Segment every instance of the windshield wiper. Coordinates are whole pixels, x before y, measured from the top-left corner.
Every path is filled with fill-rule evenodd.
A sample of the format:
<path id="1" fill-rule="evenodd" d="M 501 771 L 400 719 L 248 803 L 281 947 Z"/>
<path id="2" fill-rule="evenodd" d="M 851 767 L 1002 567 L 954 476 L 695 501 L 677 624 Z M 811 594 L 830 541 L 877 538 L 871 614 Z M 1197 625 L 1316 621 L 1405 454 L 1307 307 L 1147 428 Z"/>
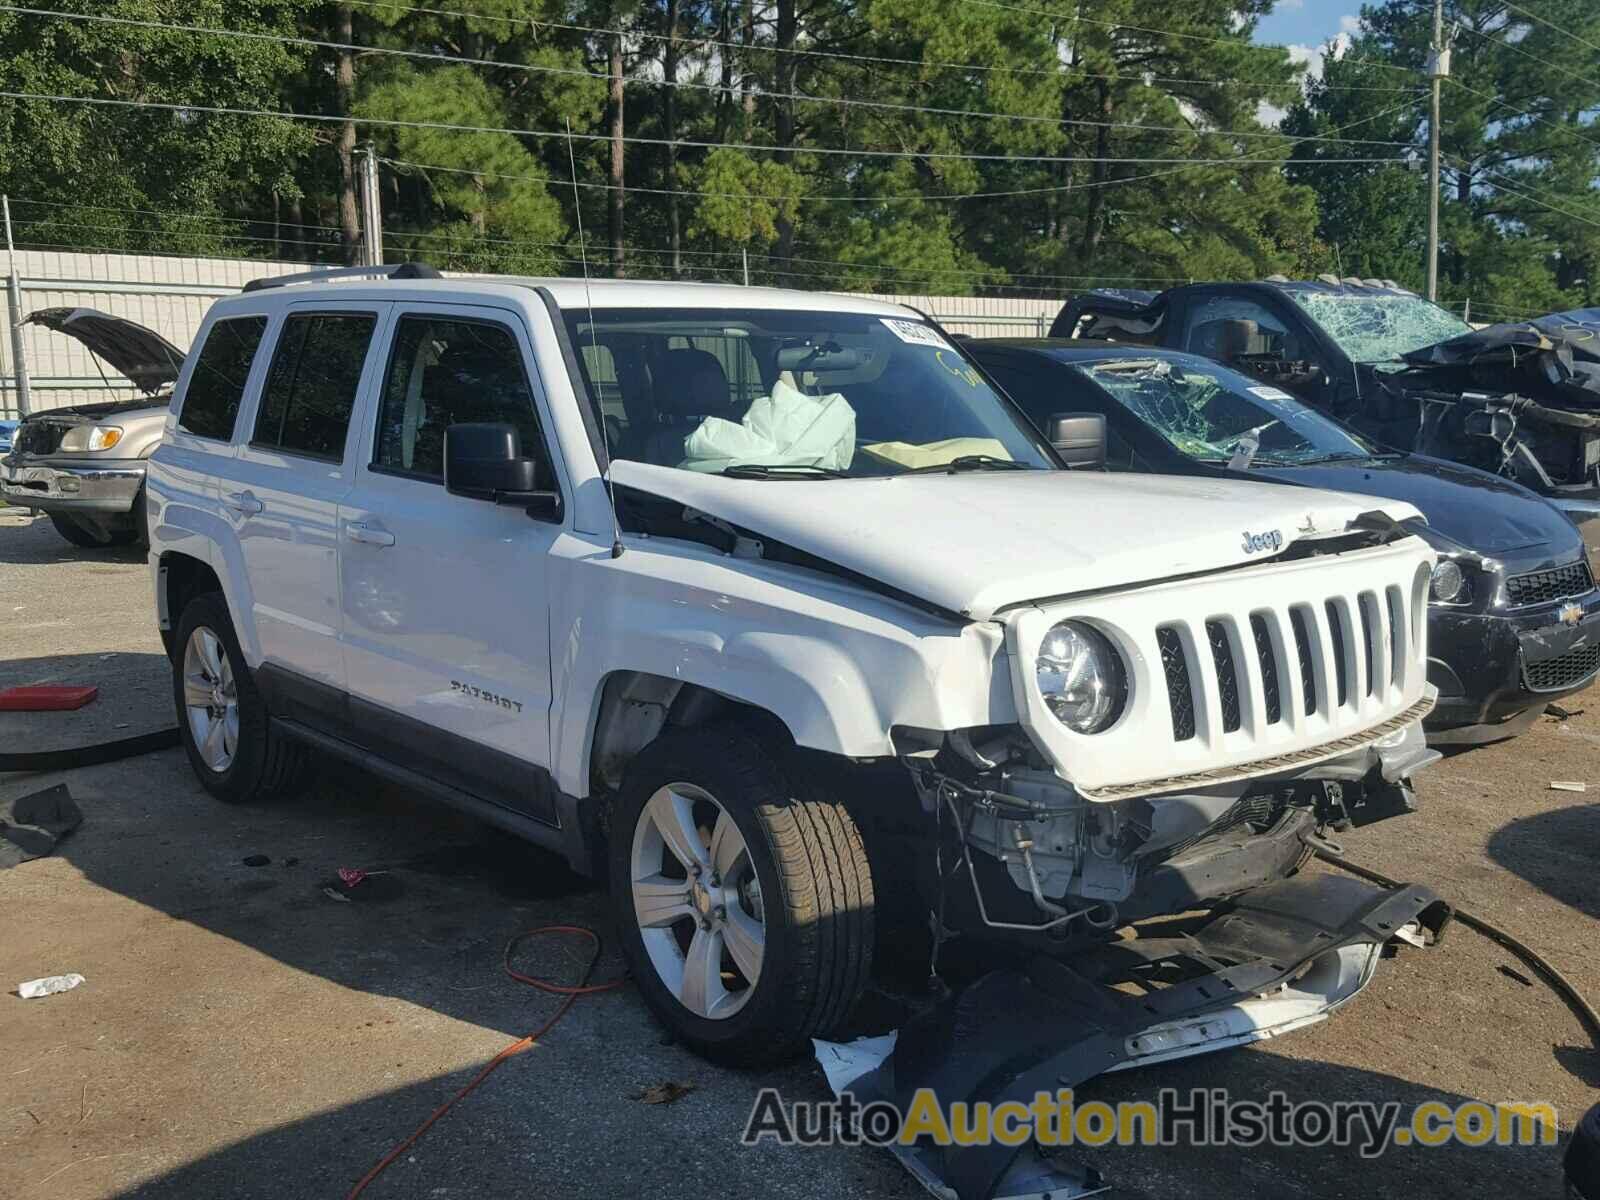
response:
<path id="1" fill-rule="evenodd" d="M 1004 470 L 1031 470 L 1038 469 L 1030 464 L 983 454 L 959 455 L 945 463 L 909 469 L 906 474 L 937 473 L 945 473 L 952 474 L 975 471 Z"/>
<path id="2" fill-rule="evenodd" d="M 719 474 L 729 477 L 748 479 L 799 479 L 848 478 L 848 472 L 812 464 L 770 464 L 738 463 L 725 468 Z"/>

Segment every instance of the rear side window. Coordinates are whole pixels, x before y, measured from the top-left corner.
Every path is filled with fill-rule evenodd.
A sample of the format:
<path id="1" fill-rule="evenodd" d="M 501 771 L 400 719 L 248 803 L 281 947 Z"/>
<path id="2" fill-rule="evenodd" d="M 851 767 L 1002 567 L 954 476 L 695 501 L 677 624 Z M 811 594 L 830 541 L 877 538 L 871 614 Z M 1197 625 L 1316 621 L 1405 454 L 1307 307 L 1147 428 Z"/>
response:
<path id="1" fill-rule="evenodd" d="M 251 444 L 296 454 L 338 461 L 342 459 L 348 425 L 376 320 L 374 313 L 310 313 L 290 315 L 285 321 L 263 393 Z"/>
<path id="2" fill-rule="evenodd" d="M 267 324 L 264 315 L 218 321 L 211 328 L 200 350 L 190 377 L 178 419 L 178 428 L 197 436 L 225 441 L 231 441 L 249 372 Z"/>
<path id="3" fill-rule="evenodd" d="M 543 452 L 533 400 L 516 338 L 505 327 L 481 321 L 408 316 L 398 322 L 381 401 L 373 466 L 377 468 L 442 482 L 445 429 L 457 422 L 507 422 L 518 430 L 523 456 L 541 457 Z"/>

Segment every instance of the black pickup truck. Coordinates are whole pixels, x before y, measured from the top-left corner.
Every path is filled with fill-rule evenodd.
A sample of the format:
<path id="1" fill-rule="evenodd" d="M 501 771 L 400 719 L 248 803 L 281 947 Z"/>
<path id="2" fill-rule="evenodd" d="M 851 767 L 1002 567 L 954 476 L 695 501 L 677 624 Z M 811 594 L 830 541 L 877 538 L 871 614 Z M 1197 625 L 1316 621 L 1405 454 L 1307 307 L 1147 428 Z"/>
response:
<path id="1" fill-rule="evenodd" d="M 1554 501 L 1580 526 L 1591 549 L 1600 549 L 1600 308 L 1581 309 L 1479 329 L 1391 281 L 1334 278 L 1298 281 L 1274 276 L 1258 282 L 1189 284 L 1158 293 L 1132 290 L 1092 291 L 1067 302 L 1051 328 L 1052 338 L 1089 338 L 1157 346 L 1203 355 L 1286 391 L 1388 446 L 1463 463 L 1511 478 Z"/>

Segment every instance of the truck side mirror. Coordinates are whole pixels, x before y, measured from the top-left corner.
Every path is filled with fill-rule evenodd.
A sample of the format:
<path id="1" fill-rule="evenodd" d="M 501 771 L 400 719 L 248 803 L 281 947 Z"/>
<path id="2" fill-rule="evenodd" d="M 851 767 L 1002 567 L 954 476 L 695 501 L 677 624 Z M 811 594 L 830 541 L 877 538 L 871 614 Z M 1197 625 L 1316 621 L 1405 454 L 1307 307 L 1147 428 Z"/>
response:
<path id="1" fill-rule="evenodd" d="M 554 520 L 561 514 L 561 493 L 548 487 L 540 459 L 523 457 L 518 430 L 510 423 L 454 423 L 445 430 L 444 451 L 444 484 L 448 493 L 495 503 L 523 506 L 532 517 Z"/>
<path id="2" fill-rule="evenodd" d="M 1104 469 L 1107 458 L 1107 440 L 1106 417 L 1097 413 L 1070 413 L 1053 415 L 1048 422 L 1048 438 L 1068 467 L 1074 469 Z"/>

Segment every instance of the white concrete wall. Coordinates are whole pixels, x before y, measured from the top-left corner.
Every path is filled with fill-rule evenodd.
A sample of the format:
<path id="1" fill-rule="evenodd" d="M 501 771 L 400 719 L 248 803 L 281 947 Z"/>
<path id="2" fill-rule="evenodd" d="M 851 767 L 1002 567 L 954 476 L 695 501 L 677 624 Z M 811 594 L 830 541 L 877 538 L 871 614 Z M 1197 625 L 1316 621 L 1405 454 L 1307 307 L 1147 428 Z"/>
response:
<path id="1" fill-rule="evenodd" d="M 218 296 L 236 292 L 249 279 L 310 269 L 305 264 L 273 261 L 79 253 L 29 250 L 16 252 L 15 269 L 22 282 L 22 314 L 49 307 L 91 307 L 133 320 L 156 330 L 180 349 L 187 350 L 209 305 Z M 112 386 L 108 389 L 93 358 L 73 339 L 32 325 L 23 327 L 23 352 L 32 384 L 32 410 L 137 396 L 120 375 L 107 371 Z M 874 297 L 905 303 L 932 315 L 953 332 L 989 336 L 1040 336 L 1046 332 L 1062 301 L 987 297 L 901 295 Z M 17 404 L 9 322 L 0 308 L 0 416 L 16 416 Z"/>

